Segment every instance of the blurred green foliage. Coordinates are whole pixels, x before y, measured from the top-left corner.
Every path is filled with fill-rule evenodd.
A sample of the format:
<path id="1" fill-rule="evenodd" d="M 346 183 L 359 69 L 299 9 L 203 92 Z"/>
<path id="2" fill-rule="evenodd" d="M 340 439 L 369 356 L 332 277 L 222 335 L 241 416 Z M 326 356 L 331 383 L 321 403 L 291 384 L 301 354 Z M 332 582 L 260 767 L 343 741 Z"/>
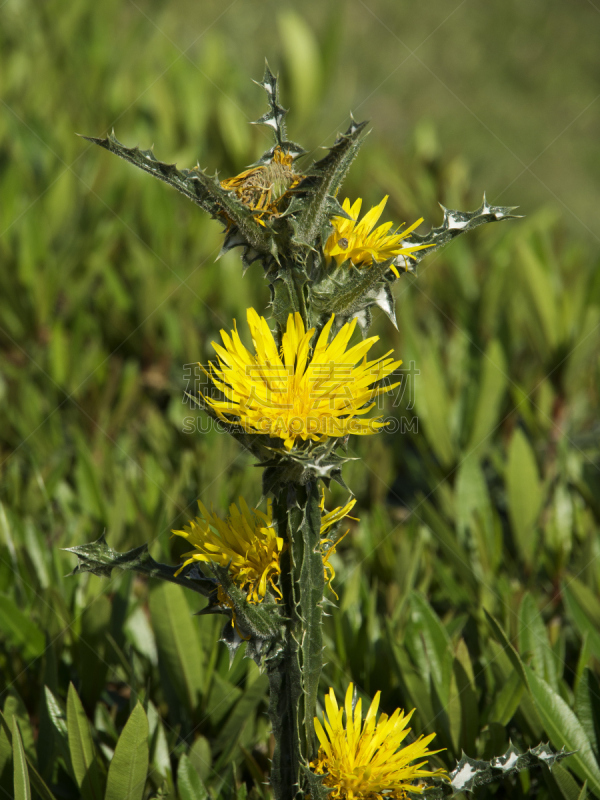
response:
<path id="1" fill-rule="evenodd" d="M 264 53 L 280 59 L 292 137 L 309 147 L 329 143 L 364 79 L 348 52 L 356 31 L 338 2 L 310 13 L 288 4 L 242 2 L 227 27 L 219 24 L 219 4 L 206 2 L 196 48 L 185 21 L 192 4 L 36 4 L 11 0 L 1 7 L 0 225 L 0 665 L 3 718 L 0 728 L 0 797 L 82 798 L 239 798 L 268 796 L 269 731 L 265 680 L 254 664 L 218 644 L 219 619 L 191 616 L 203 603 L 175 586 L 151 585 L 130 576 L 65 578 L 75 560 L 59 549 L 94 540 L 104 528 L 112 548 L 123 550 L 149 541 L 154 557 L 176 564 L 183 547 L 168 534 L 194 514 L 197 497 L 223 509 L 240 494 L 258 501 L 260 474 L 234 443 L 217 432 L 184 434 L 185 417 L 201 418 L 183 402 L 184 366 L 209 357 L 211 340 L 249 305 L 264 309 L 269 298 L 260 276 L 251 270 L 243 279 L 235 253 L 213 263 L 220 247 L 220 229 L 172 191 L 74 137 L 74 130 L 99 136 L 113 123 L 124 143 L 156 144 L 157 156 L 234 174 L 266 148 L 263 132 L 245 124 L 263 112 L 261 91 L 250 92 L 249 78 L 260 78 Z M 365 460 L 351 463 L 345 477 L 359 498 L 359 517 L 334 560 L 339 601 L 327 621 L 327 659 L 323 690 L 332 684 L 340 697 L 351 679 L 367 697 L 381 689 L 383 709 L 416 707 L 414 733 L 436 731 L 440 762 L 450 767 L 461 751 L 487 758 L 505 751 L 509 740 L 525 748 L 545 739 L 578 753 L 550 771 L 531 772 L 482 795 L 575 799 L 600 791 L 600 657 L 599 426 L 600 283 L 597 254 L 553 208 L 541 207 L 522 221 L 485 228 L 422 263 L 419 277 L 399 280 L 399 332 L 383 318 L 376 323 L 383 342 L 416 367 L 413 408 L 407 394 L 393 413 L 409 422 L 408 430 L 350 443 L 352 452 Z M 446 156 L 432 114 L 422 120 L 409 85 L 404 94 L 410 121 L 398 148 L 380 89 L 381 132 L 375 103 L 373 130 L 348 181 L 348 195 L 374 201 L 389 192 L 389 218 L 439 223 L 438 198 L 452 208 L 475 209 L 484 187 L 470 177 L 469 156 L 480 157 L 481 141 L 469 136 Z M 519 35 L 525 38 L 539 5 L 532 3 Z M 496 66 L 490 72 L 505 109 L 510 89 L 502 94 Z M 579 66 L 587 64 L 588 36 L 582 31 Z M 501 202 L 520 200 L 518 182 Z M 365 54 L 374 75 L 377 47 Z M 185 32 L 188 50 L 173 44 Z"/>

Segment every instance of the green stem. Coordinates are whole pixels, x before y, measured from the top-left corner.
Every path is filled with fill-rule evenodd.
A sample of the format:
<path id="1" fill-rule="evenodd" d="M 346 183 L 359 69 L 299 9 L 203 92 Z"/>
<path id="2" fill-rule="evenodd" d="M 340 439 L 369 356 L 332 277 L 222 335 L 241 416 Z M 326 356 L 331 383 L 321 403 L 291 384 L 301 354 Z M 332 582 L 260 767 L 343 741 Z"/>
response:
<path id="1" fill-rule="evenodd" d="M 310 482 L 303 486 L 288 487 L 276 498 L 274 510 L 279 532 L 285 532 L 287 548 L 282 558 L 281 586 L 286 617 L 286 639 L 283 651 L 269 671 L 271 697 L 270 712 L 275 740 L 271 779 L 276 800 L 291 800 L 306 792 L 302 770 L 316 755 L 313 720 L 316 710 L 317 692 L 322 666 L 322 602 L 324 590 L 324 577 L 320 538 L 320 509 L 317 482 Z"/>

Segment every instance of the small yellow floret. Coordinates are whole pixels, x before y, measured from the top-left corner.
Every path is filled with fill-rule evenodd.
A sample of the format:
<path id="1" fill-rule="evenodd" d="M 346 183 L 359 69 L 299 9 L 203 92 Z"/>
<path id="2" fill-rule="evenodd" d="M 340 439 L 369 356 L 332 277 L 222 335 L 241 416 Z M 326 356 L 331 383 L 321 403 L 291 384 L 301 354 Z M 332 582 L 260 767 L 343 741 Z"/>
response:
<path id="1" fill-rule="evenodd" d="M 210 513 L 202 503 L 198 503 L 201 515 L 187 524 L 183 530 L 174 530 L 173 534 L 184 537 L 194 549 L 184 554 L 184 562 L 176 575 L 193 562 L 212 563 L 229 569 L 233 581 L 242 589 L 247 591 L 248 601 L 252 603 L 262 602 L 269 587 L 281 597 L 277 582 L 280 571 L 280 556 L 288 548 L 283 538 L 278 536 L 273 520 L 272 503 L 268 502 L 266 514 L 255 508 L 250 509 L 244 499 L 239 498 L 239 508 L 233 503 L 229 509 L 229 516 L 224 520 L 214 513 Z M 334 525 L 348 515 L 357 500 L 352 499 L 345 505 L 326 513 L 322 503 L 321 538 Z M 328 559 L 335 551 L 335 544 L 323 553 L 324 576 L 330 587 L 335 573 Z M 218 597 L 225 605 L 229 602 L 221 590 Z M 322 544 L 328 544 L 331 540 L 322 538 Z"/>
<path id="2" fill-rule="evenodd" d="M 377 692 L 371 704 L 363 724 L 361 699 L 352 709 L 353 686 L 350 682 L 346 695 L 344 709 L 339 708 L 332 688 L 326 697 L 324 726 L 315 718 L 315 731 L 320 743 L 318 758 L 310 764 L 316 774 L 327 774 L 323 784 L 332 790 L 329 796 L 334 800 L 374 800 L 378 798 L 392 798 L 402 800 L 408 792 L 421 793 L 424 787 L 418 783 L 424 778 L 445 777 L 446 773 L 444 769 L 432 771 L 423 769 L 429 756 L 441 751 L 429 751 L 427 747 L 436 734 L 432 734 L 407 745 L 401 746 L 411 729 L 407 727 L 413 712 L 406 715 L 399 708 L 389 717 L 383 713 L 376 719 L 381 693 Z M 342 724 L 345 710 L 346 727 Z"/>
<path id="3" fill-rule="evenodd" d="M 375 228 L 388 199 L 387 194 L 380 203 L 367 212 L 359 224 L 358 219 L 362 204 L 362 198 L 357 199 L 352 206 L 346 197 L 341 208 L 353 218 L 334 217 L 330 220 L 334 228 L 325 245 L 324 252 L 327 260 L 335 259 L 338 266 L 347 261 L 359 267 L 371 266 L 373 261 L 380 262 L 398 256 L 405 256 L 432 245 L 404 245 L 403 241 L 421 224 L 422 218 L 405 230 L 388 234 L 393 222 L 387 222 Z M 400 276 L 396 267 L 393 263 L 390 267 L 398 278 Z"/>
<path id="4" fill-rule="evenodd" d="M 194 549 L 183 556 L 186 560 L 177 574 L 186 566 L 196 561 L 207 563 L 211 562 L 223 567 L 228 567 L 234 582 L 242 589 L 247 589 L 249 602 L 258 603 L 263 600 L 269 586 L 280 595 L 276 582 L 280 569 L 280 555 L 284 548 L 284 540 L 277 536 L 272 517 L 272 504 L 269 500 L 266 514 L 255 508 L 250 509 L 244 499 L 240 498 L 238 507 L 233 503 L 229 509 L 229 515 L 225 520 L 210 512 L 198 501 L 201 516 L 192 521 L 183 529 L 172 532 L 187 539 Z"/>

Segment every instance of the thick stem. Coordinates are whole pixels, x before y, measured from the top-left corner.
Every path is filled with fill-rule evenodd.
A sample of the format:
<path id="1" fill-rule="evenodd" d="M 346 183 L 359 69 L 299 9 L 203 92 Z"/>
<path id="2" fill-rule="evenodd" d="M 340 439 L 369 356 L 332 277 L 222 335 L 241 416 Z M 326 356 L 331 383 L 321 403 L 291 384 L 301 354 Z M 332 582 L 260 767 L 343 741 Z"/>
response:
<path id="1" fill-rule="evenodd" d="M 317 482 L 310 482 L 303 486 L 288 487 L 276 498 L 274 510 L 279 532 L 285 531 L 287 548 L 282 558 L 281 586 L 286 617 L 286 641 L 282 653 L 269 672 L 271 697 L 270 712 L 275 740 L 271 780 L 277 800 L 292 800 L 300 794 L 307 794 L 302 771 L 316 755 L 313 719 L 315 713 L 318 687 L 322 664 L 322 602 L 324 590 L 324 575 L 320 539 L 320 509 Z"/>

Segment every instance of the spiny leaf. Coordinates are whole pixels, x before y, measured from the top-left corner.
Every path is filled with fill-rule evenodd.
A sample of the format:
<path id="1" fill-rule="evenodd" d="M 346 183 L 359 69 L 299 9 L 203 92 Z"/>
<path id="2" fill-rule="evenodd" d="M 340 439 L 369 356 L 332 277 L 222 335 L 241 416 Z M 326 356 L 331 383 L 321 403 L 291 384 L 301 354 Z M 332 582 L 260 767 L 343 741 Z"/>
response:
<path id="1" fill-rule="evenodd" d="M 158 563 L 150 555 L 146 544 L 125 553 L 120 553 L 109 547 L 104 533 L 94 543 L 64 549 L 78 556 L 79 562 L 71 574 L 72 576 L 80 572 L 90 572 L 98 576 L 110 578 L 113 568 L 135 571 L 156 578 L 175 583 L 209 597 L 216 591 L 216 583 L 196 569 L 184 569 L 179 575 L 175 574 L 179 568 Z"/>
<path id="2" fill-rule="evenodd" d="M 252 212 L 237 199 L 234 192 L 227 191 L 222 188 L 217 177 L 210 177 L 201 168 L 178 170 L 175 164 L 168 164 L 157 160 L 151 150 L 142 150 L 138 147 L 128 148 L 118 141 L 112 131 L 106 138 L 88 137 L 83 138 L 104 148 L 172 186 L 214 217 L 219 219 L 225 224 L 228 220 L 235 225 L 249 246 L 261 253 L 272 255 L 277 255 L 274 242 L 266 225 L 262 227 L 254 218 Z"/>
<path id="3" fill-rule="evenodd" d="M 306 766 L 302 765 L 301 772 L 309 790 L 311 800 L 327 800 L 329 793 L 333 791 L 333 787 L 328 787 L 324 785 L 324 781 L 327 776 L 325 775 L 318 775 L 316 774 Z"/>
<path id="4" fill-rule="evenodd" d="M 450 785 L 452 790 L 450 797 L 465 791 L 472 791 L 476 788 L 496 781 L 507 775 L 512 774 L 531 767 L 543 764 L 549 767 L 573 754 L 563 748 L 560 752 L 554 752 L 547 744 L 541 744 L 522 753 L 511 743 L 505 754 L 487 761 L 473 759 L 463 754 L 455 769 L 450 773 Z"/>
<path id="5" fill-rule="evenodd" d="M 393 274 L 390 269 L 393 259 L 380 262 L 373 261 L 371 266 L 364 268 L 343 265 L 326 274 L 311 286 L 309 306 L 313 312 L 313 323 L 318 327 L 325 323 L 332 313 L 336 314 L 335 325 L 337 330 L 355 316 L 358 320 L 363 336 L 367 332 L 371 317 L 370 309 L 374 306 L 381 307 L 396 327 L 395 314 L 395 301 L 389 285 L 389 279 L 393 280 Z"/>
<path id="6" fill-rule="evenodd" d="M 265 71 L 261 82 L 254 81 L 266 91 L 270 110 L 253 123 L 267 126 L 273 130 L 277 142 L 280 146 L 285 139 L 286 133 L 285 121 L 284 120 L 288 110 L 279 105 L 279 101 L 277 79 L 273 74 L 270 69 L 267 61 L 265 59 Z"/>
<path id="7" fill-rule="evenodd" d="M 286 140 L 285 116 L 288 110 L 279 105 L 278 80 L 272 73 L 265 59 L 265 71 L 261 82 L 253 81 L 266 91 L 269 107 L 267 112 L 252 124 L 267 126 L 273 131 L 277 145 L 281 147 L 289 154 L 295 158 L 301 155 L 306 151 L 300 146 Z M 272 160 L 274 147 L 263 155 L 256 164 L 268 164 Z"/>
<path id="8" fill-rule="evenodd" d="M 473 212 L 465 212 L 447 209 L 441 205 L 444 214 L 442 224 L 436 228 L 432 228 L 427 234 L 423 235 L 413 233 L 402 243 L 408 246 L 426 244 L 431 246 L 408 255 L 400 255 L 395 258 L 394 264 L 403 270 L 414 273 L 417 263 L 434 251 L 446 245 L 456 237 L 483 224 L 498 221 L 521 218 L 521 215 L 512 214 L 516 207 L 492 206 L 488 204 L 484 193 L 482 205 Z"/>
<path id="9" fill-rule="evenodd" d="M 357 123 L 353 120 L 345 134 L 340 135 L 326 157 L 314 163 L 306 172 L 306 176 L 293 191 L 299 199 L 290 206 L 290 213 L 298 209 L 294 216 L 294 241 L 299 244 L 310 247 L 316 246 L 318 237 L 323 235 L 323 230 L 328 224 L 328 218 L 332 215 L 339 215 L 339 204 L 335 200 L 332 208 L 332 201 L 360 147 L 366 122 Z"/>

